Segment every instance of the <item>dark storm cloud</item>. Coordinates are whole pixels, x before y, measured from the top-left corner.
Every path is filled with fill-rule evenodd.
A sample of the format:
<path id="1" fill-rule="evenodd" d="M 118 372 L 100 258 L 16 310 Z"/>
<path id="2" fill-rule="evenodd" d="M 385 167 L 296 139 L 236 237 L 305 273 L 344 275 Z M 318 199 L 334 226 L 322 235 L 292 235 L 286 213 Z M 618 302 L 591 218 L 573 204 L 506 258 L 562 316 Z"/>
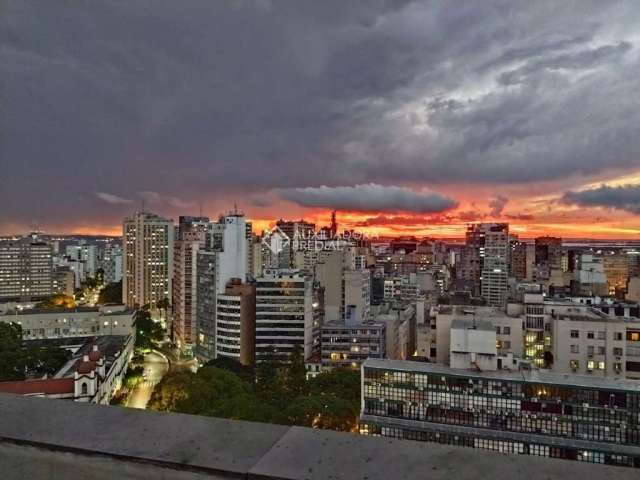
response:
<path id="1" fill-rule="evenodd" d="M 279 191 L 280 195 L 285 199 L 305 207 L 319 207 L 333 209 L 368 212 L 399 212 L 436 213 L 455 208 L 458 204 L 455 200 L 433 191 L 414 191 L 406 187 L 390 186 L 384 186 L 376 184 L 360 184 L 362 185 L 330 187 L 326 186 L 291 189 Z"/>
<path id="2" fill-rule="evenodd" d="M 97 192 L 139 203 L 141 192 L 160 192 L 163 208 L 176 213 L 207 198 L 284 189 L 376 183 L 391 185 L 449 183 L 462 180 L 480 183 L 531 182 L 640 166 L 640 96 L 636 95 L 640 66 L 635 39 L 640 12 L 635 2 L 524 2 L 502 1 L 463 3 L 381 1 L 260 1 L 158 0 L 82 2 L 67 0 L 47 2 L 17 0 L 3 2 L 0 12 L 1 135 L 0 140 L 0 223 L 48 219 L 62 222 L 72 212 L 81 220 L 98 216 L 103 223 L 117 221 L 133 204 L 98 197 Z"/>
<path id="3" fill-rule="evenodd" d="M 565 193 L 562 198 L 563 203 L 585 207 L 599 207 L 622 210 L 637 214 L 640 213 L 640 185 L 628 185 L 614 187 L 603 185 L 594 189 L 575 192 L 571 191 Z"/>

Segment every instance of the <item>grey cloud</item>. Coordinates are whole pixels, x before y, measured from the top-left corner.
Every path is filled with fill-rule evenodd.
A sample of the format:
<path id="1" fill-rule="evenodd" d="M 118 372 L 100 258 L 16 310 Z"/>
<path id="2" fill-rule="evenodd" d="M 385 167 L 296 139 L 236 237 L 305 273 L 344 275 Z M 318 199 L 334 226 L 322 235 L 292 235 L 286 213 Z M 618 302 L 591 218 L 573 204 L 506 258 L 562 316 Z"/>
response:
<path id="1" fill-rule="evenodd" d="M 505 85 L 510 85 L 522 82 L 528 75 L 546 70 L 582 70 L 591 68 L 597 66 L 601 66 L 603 62 L 609 62 L 616 59 L 631 49 L 631 43 L 624 41 L 614 45 L 604 45 L 596 48 L 581 50 L 575 53 L 568 53 L 535 60 L 527 63 L 522 67 L 502 73 L 498 78 L 499 82 Z"/>
<path id="2" fill-rule="evenodd" d="M 326 186 L 290 189 L 279 191 L 280 195 L 285 199 L 305 207 L 319 207 L 343 210 L 360 211 L 433 213 L 445 211 L 455 207 L 459 204 L 455 200 L 436 192 L 430 191 L 414 191 L 406 187 L 392 186 L 384 186 L 376 184 L 360 184 L 362 185 L 330 187 Z"/>
<path id="3" fill-rule="evenodd" d="M 501 215 L 506 205 L 509 201 L 509 199 L 502 195 L 498 195 L 489 201 L 490 215 L 497 216 Z"/>
<path id="4" fill-rule="evenodd" d="M 101 200 L 107 203 L 115 205 L 130 204 L 132 203 L 132 200 L 115 195 L 109 193 L 103 192 L 94 192 L 95 196 Z"/>
<path id="5" fill-rule="evenodd" d="M 11 1 L 4 2 L 0 23 L 0 75 L 3 87 L 0 156 L 0 217 L 9 225 L 39 217 L 61 222 L 72 209 L 80 221 L 95 217 L 94 205 L 77 201 L 79 184 L 88 192 L 162 191 L 166 208 L 179 209 L 202 199 L 235 197 L 279 189 L 356 184 L 431 185 L 453 183 L 526 183 L 639 168 L 640 96 L 636 95 L 640 64 L 635 42 L 640 14 L 636 2 L 518 2 L 502 0 L 448 4 L 434 2 L 367 0 L 284 0 L 276 2 L 234 2 L 141 0 L 135 2 Z M 118 211 L 100 213 L 100 223 L 118 222 Z"/>
<path id="6" fill-rule="evenodd" d="M 640 185 L 634 184 L 625 185 L 614 187 L 603 185 L 597 188 L 581 191 L 569 191 L 564 194 L 561 200 L 563 203 L 585 207 L 600 207 L 627 211 L 636 214 L 640 214 Z"/>
<path id="7" fill-rule="evenodd" d="M 195 202 L 187 201 L 177 197 L 165 195 L 152 191 L 143 191 L 139 192 L 139 196 L 146 202 L 152 205 L 166 205 L 175 209 L 189 209 L 195 207 Z"/>

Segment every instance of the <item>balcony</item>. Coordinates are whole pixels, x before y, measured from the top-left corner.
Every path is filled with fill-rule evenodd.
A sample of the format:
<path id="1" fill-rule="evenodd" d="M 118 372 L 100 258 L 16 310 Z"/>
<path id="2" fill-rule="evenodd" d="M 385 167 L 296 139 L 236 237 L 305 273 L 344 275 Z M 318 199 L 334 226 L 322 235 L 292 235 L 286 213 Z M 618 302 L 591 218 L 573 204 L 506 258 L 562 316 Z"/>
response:
<path id="1" fill-rule="evenodd" d="M 3 480 L 64 478 L 119 479 L 293 479 L 373 480 L 382 479 L 468 480 L 482 478 L 560 479 L 565 480 L 589 478 L 628 480 L 637 479 L 637 470 L 528 456 L 508 455 L 466 448 L 426 443 L 360 436 L 343 433 L 176 414 L 166 414 L 65 401 L 0 394 L 0 462 Z"/>

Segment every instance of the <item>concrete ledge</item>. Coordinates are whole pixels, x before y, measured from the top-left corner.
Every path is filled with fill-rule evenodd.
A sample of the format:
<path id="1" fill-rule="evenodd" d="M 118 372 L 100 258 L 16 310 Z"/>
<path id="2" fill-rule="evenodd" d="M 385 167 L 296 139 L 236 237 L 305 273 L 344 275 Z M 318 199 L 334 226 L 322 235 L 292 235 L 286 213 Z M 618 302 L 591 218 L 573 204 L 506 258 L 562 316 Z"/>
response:
<path id="1" fill-rule="evenodd" d="M 165 414 L 122 408 L 0 394 L 0 462 L 3 479 L 88 478 L 95 480 L 118 478 L 137 479 L 230 478 L 273 479 L 360 479 L 365 480 L 415 478 L 441 480 L 489 478 L 570 479 L 596 475 L 601 479 L 636 479 L 638 470 L 527 456 L 507 455 L 472 449 L 426 443 L 367 437 L 334 432 L 177 414 Z"/>

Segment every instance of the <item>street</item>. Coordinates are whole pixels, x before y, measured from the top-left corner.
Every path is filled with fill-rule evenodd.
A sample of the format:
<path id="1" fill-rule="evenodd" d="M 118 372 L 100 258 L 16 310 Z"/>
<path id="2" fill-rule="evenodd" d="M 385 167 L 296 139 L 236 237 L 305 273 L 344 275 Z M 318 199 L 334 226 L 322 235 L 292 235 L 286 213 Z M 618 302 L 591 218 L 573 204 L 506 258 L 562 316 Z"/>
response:
<path id="1" fill-rule="evenodd" d="M 140 382 L 133 390 L 130 395 L 126 406 L 132 408 L 145 409 L 155 386 L 169 370 L 169 366 L 166 357 L 157 352 L 153 351 L 144 355 L 144 381 Z"/>

